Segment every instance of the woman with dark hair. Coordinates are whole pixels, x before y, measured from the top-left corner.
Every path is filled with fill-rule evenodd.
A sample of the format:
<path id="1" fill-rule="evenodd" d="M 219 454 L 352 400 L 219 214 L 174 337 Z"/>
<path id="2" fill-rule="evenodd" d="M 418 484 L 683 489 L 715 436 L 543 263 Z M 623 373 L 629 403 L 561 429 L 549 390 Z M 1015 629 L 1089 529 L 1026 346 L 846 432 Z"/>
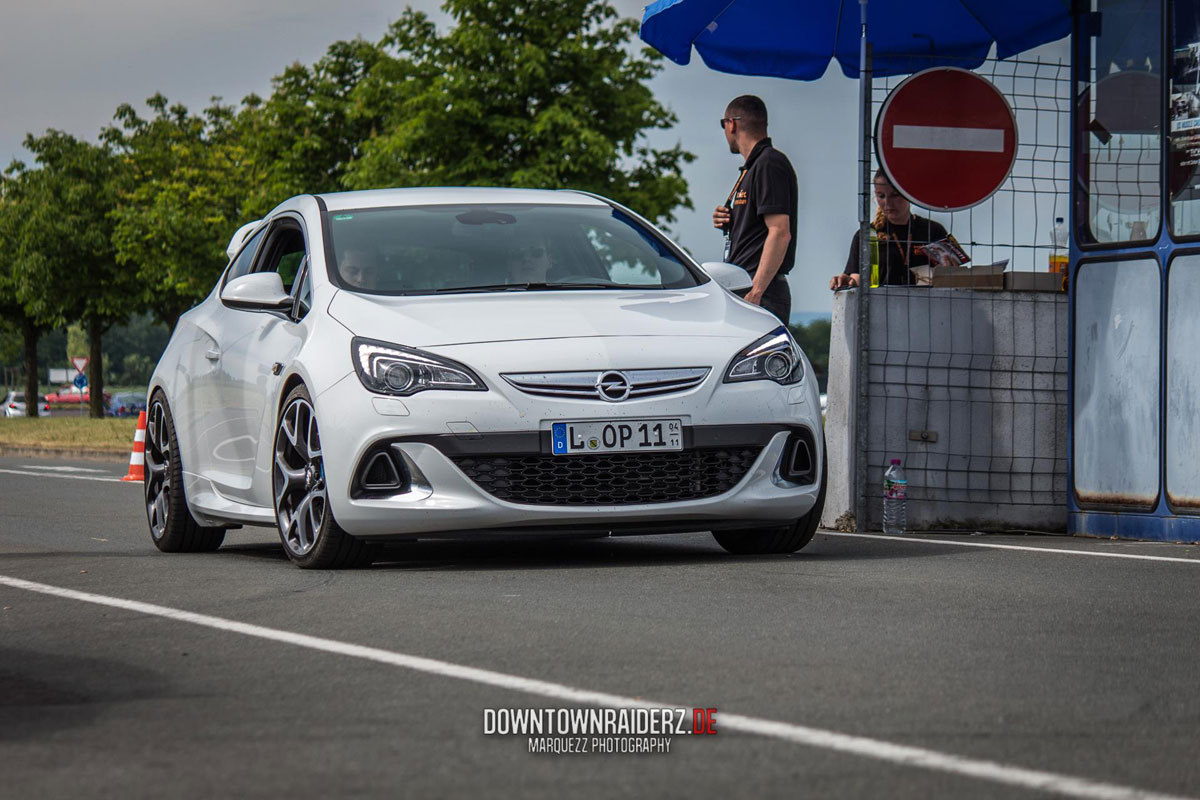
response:
<path id="1" fill-rule="evenodd" d="M 911 285 L 915 283 L 910 268 L 927 265 L 931 262 L 924 250 L 925 245 L 947 238 L 948 233 L 940 223 L 912 213 L 909 201 L 898 192 L 881 169 L 874 174 L 874 193 L 878 206 L 872 225 L 878 237 L 879 285 Z M 860 275 L 859 254 L 859 233 L 855 232 L 844 271 L 831 279 L 830 288 L 834 290 L 859 286 Z"/>

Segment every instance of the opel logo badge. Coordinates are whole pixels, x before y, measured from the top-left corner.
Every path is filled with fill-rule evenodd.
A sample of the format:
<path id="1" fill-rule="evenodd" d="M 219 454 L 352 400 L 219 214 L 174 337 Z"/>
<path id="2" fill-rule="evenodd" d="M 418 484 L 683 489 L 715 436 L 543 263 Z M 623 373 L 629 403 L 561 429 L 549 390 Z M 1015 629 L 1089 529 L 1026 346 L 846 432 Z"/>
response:
<path id="1" fill-rule="evenodd" d="M 631 384 L 626 375 L 618 371 L 609 371 L 601 374 L 596 380 L 595 387 L 600 398 L 610 402 L 619 402 L 628 398 L 631 390 Z"/>

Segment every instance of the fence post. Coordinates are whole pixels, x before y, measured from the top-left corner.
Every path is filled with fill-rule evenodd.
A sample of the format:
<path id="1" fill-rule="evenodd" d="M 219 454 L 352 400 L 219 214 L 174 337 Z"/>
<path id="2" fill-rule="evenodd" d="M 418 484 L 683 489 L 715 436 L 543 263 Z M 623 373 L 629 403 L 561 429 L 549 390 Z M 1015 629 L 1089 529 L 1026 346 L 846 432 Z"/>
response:
<path id="1" fill-rule="evenodd" d="M 857 339 L 858 355 L 854 383 L 855 404 L 853 441 L 854 475 L 853 493 L 855 514 L 855 528 L 859 533 L 865 531 L 866 521 L 867 437 L 869 361 L 869 344 L 868 303 L 871 273 L 869 230 L 871 222 L 871 116 L 872 106 L 871 83 L 871 48 L 867 36 L 868 0 L 860 0 L 861 27 L 859 77 L 860 190 L 859 219 L 859 260 L 860 276 L 857 309 Z"/>

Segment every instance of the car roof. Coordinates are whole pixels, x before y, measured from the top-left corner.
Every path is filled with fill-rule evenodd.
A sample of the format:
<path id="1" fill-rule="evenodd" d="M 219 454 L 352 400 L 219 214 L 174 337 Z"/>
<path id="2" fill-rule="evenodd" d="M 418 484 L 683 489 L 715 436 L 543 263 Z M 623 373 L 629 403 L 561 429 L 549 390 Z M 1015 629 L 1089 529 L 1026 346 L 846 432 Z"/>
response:
<path id="1" fill-rule="evenodd" d="M 319 195 L 330 211 L 403 206 L 487 204 L 514 204 L 607 207 L 606 203 L 600 199 L 580 192 L 569 191 L 483 187 L 423 187 L 419 188 L 386 189 L 333 193 Z"/>

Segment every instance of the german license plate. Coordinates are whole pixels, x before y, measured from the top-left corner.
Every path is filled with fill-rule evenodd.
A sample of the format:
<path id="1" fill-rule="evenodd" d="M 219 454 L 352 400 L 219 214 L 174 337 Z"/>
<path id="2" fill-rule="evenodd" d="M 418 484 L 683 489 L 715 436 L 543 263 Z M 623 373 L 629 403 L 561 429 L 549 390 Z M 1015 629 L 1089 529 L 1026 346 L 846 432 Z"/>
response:
<path id="1" fill-rule="evenodd" d="M 552 423 L 552 451 L 554 455 L 573 455 L 620 452 L 667 451 L 682 451 L 682 427 L 680 419 L 645 419 L 643 420 L 559 422 Z"/>

